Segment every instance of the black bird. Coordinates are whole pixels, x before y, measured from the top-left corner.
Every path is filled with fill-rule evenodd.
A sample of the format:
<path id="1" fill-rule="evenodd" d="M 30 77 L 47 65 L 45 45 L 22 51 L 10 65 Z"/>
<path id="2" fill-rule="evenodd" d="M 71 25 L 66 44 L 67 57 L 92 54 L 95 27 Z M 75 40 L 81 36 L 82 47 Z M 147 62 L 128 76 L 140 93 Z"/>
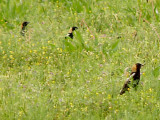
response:
<path id="1" fill-rule="evenodd" d="M 22 36 L 24 36 L 26 31 L 26 26 L 30 23 L 26 21 L 22 23 L 21 28 L 21 32 L 20 32 Z"/>
<path id="2" fill-rule="evenodd" d="M 124 94 L 125 92 L 129 90 L 131 81 L 130 80 L 131 77 L 133 77 L 132 86 L 134 88 L 136 88 L 139 83 L 140 79 L 140 70 L 143 65 L 139 63 L 136 63 L 136 64 L 132 66 L 132 70 L 130 76 L 125 82 L 121 91 L 120 90 L 120 95 Z"/>
<path id="3" fill-rule="evenodd" d="M 139 84 L 139 81 L 140 81 L 140 70 L 143 65 L 139 63 L 136 63 L 135 65 L 132 66 L 132 72 L 131 72 L 131 75 L 133 75 L 133 86 L 134 88 L 137 87 L 138 84 Z M 134 75 L 133 74 L 134 74 Z"/>
<path id="4" fill-rule="evenodd" d="M 69 37 L 72 39 L 73 39 L 73 31 L 74 31 L 79 28 L 77 27 L 73 26 L 75 27 L 70 28 L 69 33 L 66 35 Z M 66 36 L 65 39 L 67 38 Z"/>

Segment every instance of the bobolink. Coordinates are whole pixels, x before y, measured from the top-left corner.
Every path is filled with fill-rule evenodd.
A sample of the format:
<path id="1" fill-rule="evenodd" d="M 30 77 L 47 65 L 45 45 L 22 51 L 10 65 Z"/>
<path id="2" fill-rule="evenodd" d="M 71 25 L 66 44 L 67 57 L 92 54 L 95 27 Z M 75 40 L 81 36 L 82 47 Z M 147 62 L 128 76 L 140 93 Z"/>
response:
<path id="1" fill-rule="evenodd" d="M 67 37 L 71 37 L 69 38 L 73 39 L 73 31 L 74 31 L 79 28 L 77 27 L 73 26 L 75 27 L 70 28 L 69 33 L 68 33 L 66 38 L 65 36 L 65 40 Z"/>
<path id="2" fill-rule="evenodd" d="M 26 26 L 30 23 L 26 21 L 22 23 L 21 28 L 21 32 L 20 32 L 23 37 L 25 34 Z"/>
<path id="3" fill-rule="evenodd" d="M 121 91 L 120 90 L 120 95 L 124 94 L 125 92 L 129 90 L 130 86 L 129 88 L 131 82 L 130 79 L 130 78 L 134 77 L 133 78 L 132 84 L 133 88 L 136 88 L 139 83 L 140 79 L 140 72 L 141 66 L 144 66 L 142 64 L 138 63 L 136 63 L 136 64 L 132 66 L 132 71 L 129 78 L 126 80 Z"/>
<path id="4" fill-rule="evenodd" d="M 134 88 L 137 87 L 137 85 L 139 84 L 139 81 L 140 81 L 140 70 L 143 65 L 139 63 L 137 63 L 136 64 L 132 66 L 132 72 L 131 72 L 131 75 L 133 75 L 133 86 Z M 135 74 L 134 73 L 135 73 Z M 133 74 L 134 74 L 134 75 Z"/>

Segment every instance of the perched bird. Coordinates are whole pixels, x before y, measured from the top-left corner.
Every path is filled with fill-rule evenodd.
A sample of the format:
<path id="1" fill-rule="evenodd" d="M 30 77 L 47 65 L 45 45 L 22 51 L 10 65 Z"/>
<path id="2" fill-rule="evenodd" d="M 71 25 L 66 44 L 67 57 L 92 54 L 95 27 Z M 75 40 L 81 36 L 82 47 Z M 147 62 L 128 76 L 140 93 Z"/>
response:
<path id="1" fill-rule="evenodd" d="M 136 64 L 132 66 L 132 70 L 131 75 L 135 73 L 135 75 L 133 75 L 133 86 L 134 88 L 137 87 L 138 83 L 139 85 L 140 77 L 140 70 L 143 65 L 139 63 L 136 63 Z"/>
<path id="2" fill-rule="evenodd" d="M 70 28 L 69 33 L 68 33 L 66 38 L 65 36 L 65 40 L 67 37 L 71 37 L 69 38 L 73 39 L 73 31 L 74 31 L 79 28 L 77 27 L 73 26 L 75 27 Z"/>
<path id="3" fill-rule="evenodd" d="M 120 95 L 124 94 L 125 92 L 129 90 L 131 81 L 130 78 L 133 78 L 132 85 L 133 88 L 136 88 L 139 83 L 140 79 L 140 72 L 141 66 L 144 66 L 142 64 L 138 63 L 136 63 L 136 64 L 132 66 L 132 70 L 130 76 L 125 82 L 121 91 L 120 90 Z"/>
<path id="4" fill-rule="evenodd" d="M 21 32 L 20 32 L 22 36 L 24 36 L 26 31 L 26 26 L 30 23 L 26 21 L 22 23 L 21 28 Z"/>

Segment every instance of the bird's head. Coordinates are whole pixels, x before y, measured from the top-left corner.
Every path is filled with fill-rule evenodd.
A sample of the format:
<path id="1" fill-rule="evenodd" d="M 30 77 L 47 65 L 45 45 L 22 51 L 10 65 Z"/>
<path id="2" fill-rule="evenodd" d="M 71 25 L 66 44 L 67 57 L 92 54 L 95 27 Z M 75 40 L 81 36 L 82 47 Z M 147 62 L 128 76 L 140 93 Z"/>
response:
<path id="1" fill-rule="evenodd" d="M 24 27 L 28 25 L 29 23 L 30 22 L 25 21 L 22 23 L 22 27 Z"/>
<path id="2" fill-rule="evenodd" d="M 77 29 L 79 28 L 77 27 L 73 26 L 75 27 L 71 27 L 69 31 L 69 33 L 71 33 Z"/>
<path id="3" fill-rule="evenodd" d="M 140 63 L 137 63 L 133 65 L 132 68 L 132 72 L 136 72 L 141 69 L 142 65 L 143 67 L 144 65 Z"/>
<path id="4" fill-rule="evenodd" d="M 74 27 L 76 26 L 72 27 L 72 31 L 73 31 L 77 29 L 78 29 L 78 27 Z"/>
<path id="5" fill-rule="evenodd" d="M 136 63 L 137 69 L 141 69 L 142 66 L 144 66 L 144 64 L 138 63 Z"/>

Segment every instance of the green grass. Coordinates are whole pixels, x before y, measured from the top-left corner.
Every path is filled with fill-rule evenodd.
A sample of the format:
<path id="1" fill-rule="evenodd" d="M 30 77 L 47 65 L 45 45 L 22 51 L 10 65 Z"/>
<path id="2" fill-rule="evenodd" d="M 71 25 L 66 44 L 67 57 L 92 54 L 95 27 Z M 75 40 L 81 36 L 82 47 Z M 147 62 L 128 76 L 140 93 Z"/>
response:
<path id="1" fill-rule="evenodd" d="M 160 33 L 159 20 L 160 22 L 160 2 L 155 0 L 152 7 L 152 2 L 147 3 L 146 0 L 106 0 L 80 0 L 62 0 L 58 1 L 52 0 L 39 0 L 35 1 L 13 0 L 4 1 L 0 0 L 0 119 L 3 120 L 13 119 L 18 120 L 78 120 L 115 120 L 119 119 L 126 120 L 155 120 L 160 118 L 160 68 L 160 50 L 159 48 L 160 40 L 155 32 Z M 137 91 L 131 89 L 130 92 L 120 96 L 119 92 L 127 78 L 124 75 L 124 69 L 138 62 L 145 64 L 141 71 L 141 80 Z M 65 40 L 64 38 L 71 26 L 77 26 L 79 29 L 75 32 L 74 40 Z M 25 37 L 20 35 L 21 23 L 28 20 L 30 23 L 27 27 L 27 32 Z M 143 19 L 147 20 L 149 23 L 143 21 Z M 136 37 L 134 33 L 138 33 Z M 139 16 L 141 12 L 141 17 Z"/>

